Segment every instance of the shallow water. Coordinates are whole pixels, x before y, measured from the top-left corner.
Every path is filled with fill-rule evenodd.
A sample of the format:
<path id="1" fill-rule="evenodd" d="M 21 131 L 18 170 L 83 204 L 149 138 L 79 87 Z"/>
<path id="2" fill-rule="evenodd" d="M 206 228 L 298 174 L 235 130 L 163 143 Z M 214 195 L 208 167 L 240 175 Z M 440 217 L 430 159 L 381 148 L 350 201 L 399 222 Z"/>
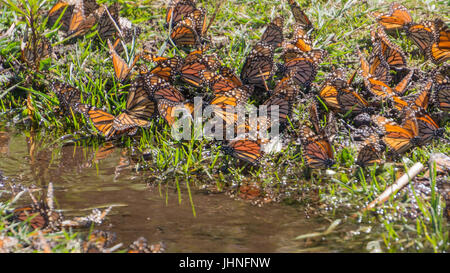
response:
<path id="1" fill-rule="evenodd" d="M 146 237 L 152 243 L 165 242 L 167 252 L 287 252 L 310 251 L 335 251 L 338 246 L 319 242 L 306 245 L 302 242 L 292 240 L 299 235 L 314 232 L 329 225 L 329 221 L 322 219 L 307 219 L 302 208 L 279 204 L 267 204 L 260 208 L 240 200 L 235 200 L 224 194 L 214 194 L 201 190 L 192 189 L 192 195 L 196 216 L 194 215 L 187 191 L 183 188 L 180 203 L 176 189 L 166 187 L 165 185 L 150 187 L 148 175 L 129 169 L 129 159 L 117 148 L 104 159 L 96 160 L 95 149 L 88 147 L 65 146 L 55 148 L 54 145 L 46 146 L 42 142 L 18 132 L 9 132 L 5 129 L 0 129 L 0 172 L 14 185 L 35 186 L 45 188 L 50 181 L 54 184 L 57 208 L 62 210 L 66 218 L 73 216 L 85 216 L 94 208 L 104 208 L 110 205 L 114 206 L 107 219 L 98 229 L 109 230 L 117 234 L 116 242 L 123 242 L 125 247 L 140 236 Z M 4 189 L 10 189 L 5 183 Z M 3 200 L 8 196 L 2 195 Z"/>

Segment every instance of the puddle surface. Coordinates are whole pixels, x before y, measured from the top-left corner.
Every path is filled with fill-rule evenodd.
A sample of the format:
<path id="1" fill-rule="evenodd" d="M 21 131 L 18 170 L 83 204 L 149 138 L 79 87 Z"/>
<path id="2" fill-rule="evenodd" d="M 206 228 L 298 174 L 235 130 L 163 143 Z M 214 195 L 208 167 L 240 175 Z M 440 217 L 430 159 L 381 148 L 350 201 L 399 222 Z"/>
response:
<path id="1" fill-rule="evenodd" d="M 152 243 L 163 241 L 166 245 L 166 252 L 287 252 L 308 251 L 305 247 L 315 251 L 334 251 L 330 244 L 322 243 L 307 246 L 292 239 L 299 235 L 313 232 L 328 225 L 329 221 L 318 219 L 307 219 L 302 208 L 296 208 L 280 204 L 269 204 L 259 208 L 243 201 L 235 200 L 223 194 L 213 194 L 198 190 L 191 190 L 196 213 L 194 217 L 188 194 L 183 189 L 180 203 L 176 189 L 167 189 L 165 185 L 157 186 L 152 188 L 147 185 L 145 173 L 136 172 L 128 168 L 128 159 L 123 156 L 120 149 L 114 149 L 105 159 L 95 160 L 95 150 L 90 147 L 64 146 L 56 149 L 44 146 L 37 141 L 30 140 L 24 133 L 7 131 L 0 131 L 0 170 L 11 184 L 29 186 L 33 184 L 39 187 L 45 187 L 49 182 L 53 182 L 57 207 L 62 210 L 66 218 L 73 216 L 85 216 L 94 208 L 103 208 L 110 205 L 114 206 L 105 223 L 97 229 L 114 231 L 117 235 L 117 242 L 123 242 L 125 247 L 140 236 L 144 236 Z M 5 189 L 10 188 L 4 184 Z"/>

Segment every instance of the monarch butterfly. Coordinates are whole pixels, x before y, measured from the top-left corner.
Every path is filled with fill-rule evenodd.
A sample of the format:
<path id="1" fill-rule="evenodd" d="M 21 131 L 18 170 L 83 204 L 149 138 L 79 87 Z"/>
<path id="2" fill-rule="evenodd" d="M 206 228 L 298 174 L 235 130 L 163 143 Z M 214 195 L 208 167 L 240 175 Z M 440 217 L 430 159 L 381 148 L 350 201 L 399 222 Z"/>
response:
<path id="1" fill-rule="evenodd" d="M 389 66 L 385 60 L 380 55 L 380 53 L 375 53 L 370 60 L 373 60 L 369 63 L 357 48 L 357 53 L 360 59 L 362 71 L 362 76 L 363 76 L 365 85 L 368 90 L 377 97 L 385 98 L 391 96 L 395 94 L 401 95 L 405 92 L 413 75 L 414 70 L 410 70 L 409 72 L 393 89 L 387 85 L 390 80 L 389 71 Z"/>
<path id="2" fill-rule="evenodd" d="M 188 114 L 192 114 L 193 108 L 191 104 L 185 102 L 186 100 L 182 94 L 174 87 L 168 83 L 166 83 L 159 87 L 154 93 L 154 97 L 157 102 L 158 106 L 158 110 L 161 116 L 164 117 L 170 126 L 174 124 L 177 111 L 187 111 Z"/>
<path id="3" fill-rule="evenodd" d="M 33 206 L 27 206 L 19 208 L 17 208 L 13 211 L 14 215 L 14 220 L 19 221 L 26 221 L 26 220 L 31 218 L 30 222 L 31 226 L 35 229 L 41 228 L 41 229 L 46 227 L 48 223 L 45 213 L 41 213 L 41 210 L 35 206 L 31 205 Z"/>
<path id="4" fill-rule="evenodd" d="M 206 70 L 201 72 L 201 77 L 208 85 L 212 90 L 216 94 L 222 94 L 233 89 L 240 88 L 244 88 L 247 90 L 252 87 L 248 86 L 244 86 L 242 82 L 229 68 L 225 67 L 221 67 L 219 73 Z"/>
<path id="5" fill-rule="evenodd" d="M 100 6 L 96 3 L 96 0 L 77 0 L 75 6 L 82 10 L 85 15 L 93 14 Z"/>
<path id="6" fill-rule="evenodd" d="M 283 49 L 282 53 L 280 57 L 284 62 L 288 62 L 291 60 L 303 55 L 303 52 L 309 52 L 313 50 L 309 43 L 306 42 L 306 40 L 297 40 L 303 42 L 299 45 L 288 42 L 283 43 Z M 317 59 L 319 59 L 322 57 L 318 54 L 321 54 L 321 51 L 314 49 L 317 53 Z"/>
<path id="7" fill-rule="evenodd" d="M 41 60 L 46 58 L 49 57 L 52 52 L 52 47 L 50 42 L 47 38 L 43 37 L 41 37 L 36 43 L 36 52 L 34 49 L 32 44 L 28 41 L 26 42 L 24 47 L 21 51 L 21 57 L 24 62 L 33 67 L 35 67 L 39 68 L 39 64 Z"/>
<path id="8" fill-rule="evenodd" d="M 338 91 L 334 85 L 330 84 L 325 84 L 321 89 L 319 94 L 320 98 L 324 101 L 324 103 L 334 111 L 338 111 L 340 109 L 339 104 L 337 100 L 337 97 Z"/>
<path id="9" fill-rule="evenodd" d="M 253 85 L 256 87 L 265 88 L 265 82 L 272 77 L 273 71 L 273 62 L 274 50 L 272 46 L 264 43 L 260 42 L 253 47 L 248 56 L 247 56 L 241 71 L 240 77 L 244 85 L 245 84 Z"/>
<path id="10" fill-rule="evenodd" d="M 204 37 L 205 33 L 206 35 L 207 28 L 206 30 L 207 27 L 205 18 L 206 10 L 202 8 L 198 9 L 197 9 L 192 12 L 191 17 L 194 22 L 195 27 L 195 31 L 196 31 L 199 37 Z"/>
<path id="11" fill-rule="evenodd" d="M 414 70 L 410 70 L 408 74 L 394 87 L 393 88 L 389 87 L 386 83 L 377 80 L 373 78 L 365 79 L 365 82 L 366 86 L 373 95 L 380 98 L 393 97 L 404 94 L 408 87 L 412 77 L 414 73 Z"/>
<path id="12" fill-rule="evenodd" d="M 446 84 L 450 82 L 449 78 L 450 76 L 450 65 L 446 64 L 437 69 L 433 71 L 432 71 L 431 75 L 437 85 L 441 85 Z"/>
<path id="13" fill-rule="evenodd" d="M 181 66 L 181 61 L 179 58 L 175 57 L 174 58 L 170 58 L 165 61 L 160 62 L 159 64 L 152 69 L 150 71 L 151 74 L 156 75 L 162 78 L 167 81 L 172 81 L 175 75 L 179 70 L 180 64 Z"/>
<path id="14" fill-rule="evenodd" d="M 84 241 L 82 246 L 83 248 L 83 252 L 86 253 L 100 253 L 105 251 L 104 249 L 110 245 L 116 238 L 116 234 L 112 232 L 107 231 L 93 230 L 88 236 L 86 241 Z"/>
<path id="15" fill-rule="evenodd" d="M 383 140 L 394 153 L 399 154 L 403 153 L 409 149 L 420 144 L 421 139 L 420 139 L 418 126 L 417 121 L 414 115 L 409 114 L 402 125 L 400 125 L 381 116 L 376 116 L 374 119 L 375 124 L 377 124 L 384 132 Z"/>
<path id="16" fill-rule="evenodd" d="M 296 23 L 301 24 L 305 29 L 309 29 L 313 28 L 312 24 L 311 22 L 303 11 L 298 5 L 295 0 L 288 0 L 288 1 Z"/>
<path id="17" fill-rule="evenodd" d="M 71 37 L 72 38 L 86 34 L 95 24 L 97 21 L 98 16 L 97 12 L 101 10 L 95 0 L 84 0 L 76 2 L 74 10 L 70 21 L 69 28 L 67 33 L 67 37 Z"/>
<path id="18" fill-rule="evenodd" d="M 193 19 L 189 17 L 179 22 L 172 30 L 170 34 L 170 38 L 174 43 L 175 45 L 180 46 L 191 46 L 200 45 L 201 43 L 200 37 L 196 30 L 196 26 L 194 23 Z"/>
<path id="19" fill-rule="evenodd" d="M 386 84 L 384 82 L 377 80 L 373 78 L 368 78 L 370 79 L 364 79 L 365 85 L 368 90 L 377 98 L 383 98 L 391 96 L 393 93 L 392 89 Z"/>
<path id="20" fill-rule="evenodd" d="M 315 134 L 320 134 L 324 133 L 324 132 L 320 126 L 318 109 L 317 108 L 317 104 L 313 101 L 309 106 L 308 111 L 310 120 L 312 124 L 315 131 Z M 303 137 L 308 138 L 315 136 L 314 135 L 314 133 L 307 128 L 303 128 L 303 133 L 307 133 L 308 134 Z"/>
<path id="21" fill-rule="evenodd" d="M 369 103 L 357 93 L 350 89 L 342 89 L 338 91 L 337 97 L 337 101 L 340 109 L 342 113 L 346 113 L 350 112 L 355 115 L 357 115 L 363 112 L 372 112 L 373 108 L 369 106 Z"/>
<path id="22" fill-rule="evenodd" d="M 156 111 L 156 105 L 154 101 L 148 97 L 147 90 L 145 83 L 145 79 L 139 77 L 138 80 L 132 84 L 127 99 L 126 108 L 114 121 L 114 125 L 115 129 L 121 131 L 136 127 L 147 127 L 151 124 L 148 119 L 154 115 Z"/>
<path id="23" fill-rule="evenodd" d="M 164 244 L 162 243 L 152 245 L 148 245 L 147 241 L 144 237 L 140 237 L 129 246 L 128 253 L 159 253 L 164 252 L 165 248 Z"/>
<path id="24" fill-rule="evenodd" d="M 197 9 L 195 6 L 195 1 L 191 1 L 177 1 L 169 5 L 166 16 L 166 22 L 168 26 L 172 20 L 172 27 L 173 29 L 170 35 L 171 40 L 177 45 L 182 46 L 192 46 L 199 45 L 203 42 L 203 38 L 206 34 L 216 15 L 222 3 L 223 2 L 218 2 L 212 17 L 207 25 L 205 20 L 206 14 L 206 10 L 202 8 Z"/>
<path id="25" fill-rule="evenodd" d="M 273 95 L 281 96 L 285 97 L 287 101 L 292 102 L 294 101 L 296 97 L 300 92 L 300 91 L 297 84 L 292 80 L 292 75 L 287 75 L 280 80 L 275 87 L 273 91 Z"/>
<path id="26" fill-rule="evenodd" d="M 415 72 L 414 68 L 413 70 L 412 68 L 408 73 L 393 89 L 393 92 L 394 90 L 395 94 L 400 95 L 404 94 L 407 89 L 412 78 Z"/>
<path id="27" fill-rule="evenodd" d="M 372 14 L 376 16 L 376 19 L 385 29 L 390 31 L 401 30 L 405 26 L 412 23 L 412 18 L 407 9 L 403 6 L 397 3 L 392 3 L 390 7 L 389 13 L 385 14 L 375 13 Z"/>
<path id="28" fill-rule="evenodd" d="M 259 186 L 255 184 L 250 184 L 246 185 L 240 185 L 239 190 L 239 198 L 243 199 L 244 200 L 253 200 L 256 198 L 260 197 L 262 192 Z"/>
<path id="29" fill-rule="evenodd" d="M 72 86 L 58 81 L 55 81 L 51 83 L 51 88 L 52 90 L 56 95 L 63 109 L 67 112 L 74 108 L 77 104 L 81 102 L 80 99 L 81 91 L 76 88 Z"/>
<path id="30" fill-rule="evenodd" d="M 329 136 L 334 133 L 331 128 L 334 118 L 334 117 L 331 113 L 327 118 L 327 124 L 322 128 L 319 123 L 319 117 L 316 103 L 312 102 L 309 107 L 308 111 L 311 122 L 314 128 L 314 131 L 308 127 L 304 125 L 301 130 L 302 132 L 301 140 L 303 148 L 303 154 L 306 159 L 307 165 L 312 168 L 329 168 L 335 164 L 333 152 Z"/>
<path id="31" fill-rule="evenodd" d="M 374 78 L 387 84 L 390 82 L 389 69 L 389 64 L 385 60 L 385 59 L 381 54 L 381 52 L 373 51 L 370 57 L 368 63 L 364 57 L 358 49 L 358 54 L 360 58 L 361 65 L 362 71 L 363 69 L 363 74 L 362 74 L 364 78 Z"/>
<path id="32" fill-rule="evenodd" d="M 450 59 L 450 30 L 446 24 L 440 19 L 436 19 L 434 22 L 435 31 L 434 36 L 434 41 L 431 47 L 430 57 L 434 63 L 439 64 L 444 62 Z"/>
<path id="33" fill-rule="evenodd" d="M 171 27 L 174 27 L 176 24 L 184 19 L 189 15 L 195 10 L 196 10 L 196 5 L 195 0 L 172 0 L 169 4 L 166 14 L 166 23 L 167 25 L 172 24 Z"/>
<path id="34" fill-rule="evenodd" d="M 269 23 L 267 27 L 260 40 L 261 41 L 266 44 L 270 45 L 274 48 L 276 48 L 280 47 L 283 41 L 283 27 L 284 19 L 281 17 L 277 17 L 270 23 Z"/>
<path id="35" fill-rule="evenodd" d="M 77 111 L 83 114 L 92 121 L 94 126 L 105 138 L 107 140 L 124 134 L 133 135 L 137 132 L 138 127 L 148 127 L 151 123 L 147 120 L 152 117 L 157 109 L 154 101 L 148 98 L 144 78 L 138 78 L 139 80 L 132 84 L 127 99 L 126 109 L 116 117 L 115 116 L 97 108 L 96 107 L 83 104 L 78 104 Z"/>
<path id="36" fill-rule="evenodd" d="M 298 47 L 294 44 L 289 43 L 285 43 L 283 46 L 283 50 L 281 56 L 280 56 L 282 60 L 286 63 L 294 59 L 301 57 L 305 57 L 309 58 L 315 62 L 315 63 L 320 64 L 322 61 L 328 54 L 327 52 L 321 49 L 313 49 L 311 47 L 308 51 L 304 48 L 302 49 Z"/>
<path id="37" fill-rule="evenodd" d="M 243 86 L 243 84 L 240 78 L 229 68 L 225 66 L 223 66 L 219 68 L 220 70 L 220 74 L 224 76 L 226 80 L 232 83 L 236 86 L 239 87 L 239 86 Z"/>
<path id="38" fill-rule="evenodd" d="M 181 78 L 184 81 L 196 87 L 198 87 L 205 82 L 202 76 L 202 72 L 208 70 L 212 71 L 216 70 L 220 65 L 220 63 L 215 55 L 205 55 L 193 54 L 188 56 L 185 60 L 180 70 Z"/>
<path id="39" fill-rule="evenodd" d="M 312 59 L 305 57 L 299 57 L 292 60 L 284 64 L 283 69 L 285 74 L 283 75 L 290 74 L 294 82 L 300 85 L 309 86 L 315 78 L 317 71 L 317 65 Z"/>
<path id="40" fill-rule="evenodd" d="M 312 43 L 311 39 L 308 34 L 307 30 L 305 29 L 303 25 L 296 24 L 295 26 L 294 24 L 294 37 L 293 35 L 294 42 L 293 44 L 302 51 L 303 51 L 307 52 L 312 50 Z"/>
<path id="41" fill-rule="evenodd" d="M 117 29 L 116 26 L 120 29 L 121 28 L 119 20 L 120 4 L 117 2 L 107 8 L 103 8 L 103 11 L 101 15 L 98 20 L 98 26 L 97 24 L 98 33 L 102 41 L 112 40 L 116 38 Z"/>
<path id="42" fill-rule="evenodd" d="M 438 86 L 435 91 L 433 98 L 434 101 L 436 102 L 439 109 L 446 112 L 450 112 L 450 85 L 448 82 L 447 84 L 443 84 Z"/>
<path id="43" fill-rule="evenodd" d="M 406 29 L 406 33 L 408 38 L 412 40 L 419 48 L 423 54 L 428 55 L 432 44 L 434 40 L 434 27 L 432 21 L 427 21 L 420 23 L 413 23 L 409 25 Z"/>
<path id="44" fill-rule="evenodd" d="M 394 97 L 394 106 L 399 110 L 401 110 L 408 107 L 416 111 L 423 111 L 427 110 L 429 104 L 430 98 L 430 94 L 433 82 L 430 79 L 426 84 L 425 88 L 419 93 L 416 95 L 410 97 L 406 97 L 402 99 L 401 99 Z"/>
<path id="45" fill-rule="evenodd" d="M 128 130 L 121 131 L 117 130 L 113 127 L 115 116 L 93 106 L 85 104 L 77 104 L 77 111 L 83 114 L 92 121 L 95 128 L 104 136 L 106 140 L 128 133 L 133 136 L 137 131 L 137 128 L 135 128 Z"/>
<path id="46" fill-rule="evenodd" d="M 371 32 L 372 36 L 372 41 L 374 45 L 374 52 L 379 50 L 384 57 L 389 66 L 397 69 L 406 67 L 407 65 L 406 61 L 406 57 L 404 53 L 399 46 L 391 42 L 384 31 L 382 27 L 378 27 L 376 33 L 373 29 Z"/>
<path id="47" fill-rule="evenodd" d="M 48 19 L 47 23 L 51 26 L 55 26 L 54 25 L 58 19 L 62 15 L 60 21 L 62 24 L 60 28 L 60 30 L 64 31 L 68 31 L 70 22 L 74 8 L 75 6 L 71 4 L 68 2 L 61 0 L 59 0 L 49 11 L 47 15 Z"/>
<path id="48" fill-rule="evenodd" d="M 426 21 L 419 24 L 411 24 L 407 29 L 407 34 L 410 39 L 418 46 L 425 55 L 431 59 L 434 63 L 439 64 L 444 62 L 450 58 L 450 31 L 447 25 L 440 19 L 436 19 L 433 21 Z"/>
<path id="49" fill-rule="evenodd" d="M 185 58 L 185 62 L 189 62 L 188 63 L 201 57 L 206 52 L 210 49 L 210 45 L 209 44 L 205 44 L 205 45 L 200 46 L 195 49 L 188 54 Z"/>
<path id="50" fill-rule="evenodd" d="M 406 91 L 412 76 L 413 72 L 412 69 L 409 74 L 404 77 L 394 88 L 389 87 L 387 84 L 381 81 L 374 79 L 375 78 L 364 79 L 366 87 L 367 87 L 370 92 L 378 98 L 396 97 L 393 95 L 397 94 L 401 95 L 402 94 Z"/>
<path id="51" fill-rule="evenodd" d="M 433 71 L 431 75 L 434 81 L 434 91 L 432 96 L 432 100 L 435 105 L 441 110 L 446 112 L 450 112 L 450 83 L 449 79 L 450 73 L 450 65 L 444 65 L 438 70 Z"/>
<path id="52" fill-rule="evenodd" d="M 156 75 L 162 78 L 166 81 L 172 81 L 176 73 L 180 71 L 183 61 L 180 57 L 176 56 L 171 58 L 159 56 L 149 53 L 145 53 L 140 55 L 140 57 L 155 63 L 157 64 L 149 73 L 148 69 L 143 73 L 148 73 Z"/>
<path id="53" fill-rule="evenodd" d="M 254 165 L 262 158 L 263 154 L 261 150 L 261 144 L 257 141 L 246 139 L 242 139 L 240 140 L 235 140 L 231 141 L 226 145 L 222 147 L 225 153 Z"/>
<path id="54" fill-rule="evenodd" d="M 355 162 L 358 166 L 363 167 L 369 166 L 375 164 L 375 163 L 379 164 L 381 163 L 381 159 L 380 150 L 377 144 L 375 143 L 370 143 L 370 142 L 361 148 L 358 154 L 356 162 Z"/>
<path id="55" fill-rule="evenodd" d="M 344 78 L 343 80 L 344 72 L 342 69 L 337 69 L 331 73 L 327 78 L 322 86 L 320 87 L 319 96 L 324 102 L 324 103 L 334 111 L 340 111 L 339 101 L 338 103 L 337 97 L 339 90 L 349 88 L 347 81 Z"/>
<path id="56" fill-rule="evenodd" d="M 392 99 L 394 108 L 395 108 L 400 111 L 401 110 L 405 109 L 410 106 L 408 101 L 405 100 L 397 96 L 392 96 Z"/>
<path id="57" fill-rule="evenodd" d="M 21 221 L 21 222 L 29 220 L 32 228 L 37 229 L 45 229 L 49 228 L 55 230 L 62 220 L 62 215 L 59 213 L 49 209 L 49 208 L 45 202 L 41 201 L 32 204 L 28 206 L 17 208 L 13 210 L 13 221 Z"/>
<path id="58" fill-rule="evenodd" d="M 312 49 L 312 41 L 307 32 L 302 25 L 294 25 L 294 37 L 293 42 L 287 42 L 283 44 L 283 51 L 281 57 L 285 63 L 290 61 L 290 60 L 306 55 L 303 53 L 308 52 L 308 57 L 312 59 L 315 63 L 321 63 L 323 59 L 327 56 L 327 52 L 321 49 Z"/>
<path id="59" fill-rule="evenodd" d="M 268 98 L 262 105 L 267 105 L 267 115 L 265 120 L 266 124 L 265 128 L 269 129 L 275 122 L 279 125 L 283 125 L 286 123 L 289 116 L 291 112 L 292 104 L 286 97 L 283 97 L 278 94 L 274 94 Z M 276 120 L 272 120 L 272 114 L 275 110 L 276 112 L 275 116 Z"/>
<path id="60" fill-rule="evenodd" d="M 246 103 L 250 95 L 253 90 L 251 86 L 244 85 L 243 86 L 241 82 L 237 82 L 237 77 L 228 78 L 230 75 L 225 76 L 221 74 L 205 71 L 203 74 L 203 78 L 207 81 L 214 94 L 213 99 L 208 103 L 213 106 L 214 106 L 213 110 L 215 114 L 224 120 L 228 124 L 233 124 L 237 121 L 237 116 L 234 112 L 231 116 L 228 112 L 227 107 L 232 109 L 237 106 Z"/>
<path id="61" fill-rule="evenodd" d="M 433 119 L 427 114 L 416 114 L 416 118 L 419 131 L 420 141 L 420 145 L 423 145 L 431 141 L 432 139 L 442 137 L 444 132 L 444 129 L 439 127 Z"/>
<path id="62" fill-rule="evenodd" d="M 135 57 L 131 65 L 129 67 L 128 65 L 117 53 L 114 47 L 111 43 L 109 39 L 108 41 L 108 45 L 111 57 L 112 57 L 113 64 L 116 77 L 119 81 L 122 81 L 127 78 L 128 75 L 131 70 L 139 58 L 139 55 L 135 56 Z M 119 40 L 115 43 L 119 42 Z"/>
<path id="63" fill-rule="evenodd" d="M 168 82 L 162 78 L 156 75 L 154 75 L 150 73 L 145 73 L 140 75 L 139 77 L 142 77 L 145 83 L 145 88 L 149 97 L 153 98 L 154 96 L 155 91 L 159 89 L 164 87 Z"/>
<path id="64" fill-rule="evenodd" d="M 324 136 L 316 136 L 308 138 L 302 142 L 303 148 L 303 154 L 306 159 L 306 163 L 309 167 L 314 168 L 328 168 L 332 167 L 335 163 L 333 152 L 331 145 L 328 139 Z"/>

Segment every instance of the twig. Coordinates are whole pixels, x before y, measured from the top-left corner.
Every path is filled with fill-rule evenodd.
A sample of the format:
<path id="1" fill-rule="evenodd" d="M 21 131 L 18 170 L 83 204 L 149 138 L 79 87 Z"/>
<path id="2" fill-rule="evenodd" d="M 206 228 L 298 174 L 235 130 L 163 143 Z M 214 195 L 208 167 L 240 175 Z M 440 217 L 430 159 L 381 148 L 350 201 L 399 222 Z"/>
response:
<path id="1" fill-rule="evenodd" d="M 418 162 L 417 161 L 408 171 L 408 172 L 401 176 L 395 183 L 390 186 L 381 194 L 361 211 L 362 212 L 373 209 L 376 205 L 381 204 L 388 200 L 390 196 L 394 194 L 409 183 L 413 178 L 421 172 L 424 167 L 422 163 Z M 355 213 L 352 217 L 356 217 Z"/>
<path id="2" fill-rule="evenodd" d="M 258 68 L 260 73 L 260 76 L 264 84 L 266 91 L 269 92 L 269 91 L 266 81 L 262 72 L 261 68 Z"/>
<path id="3" fill-rule="evenodd" d="M 332 233 L 341 223 L 341 221 L 342 220 L 338 219 L 336 220 L 330 224 L 330 226 L 323 232 L 315 232 L 307 234 L 304 234 L 296 237 L 294 240 L 298 240 L 302 239 L 313 238 L 323 236 L 325 236 Z"/>
<path id="4" fill-rule="evenodd" d="M 3 38 L 11 36 L 12 32 L 15 28 L 16 24 L 14 23 L 12 23 L 10 27 L 6 32 L 1 35 L 0 34 L 0 39 L 4 39 Z"/>
<path id="5" fill-rule="evenodd" d="M 226 2 L 226 0 L 222 0 L 224 1 L 219 1 L 218 5 L 217 3 L 215 9 L 215 10 L 212 17 L 211 18 L 206 28 L 204 29 L 206 30 L 202 30 L 201 36 L 204 36 L 207 32 L 215 19 L 216 16 L 222 4 Z"/>
<path id="6" fill-rule="evenodd" d="M 114 246 L 110 248 L 106 249 L 105 250 L 106 253 L 110 253 L 115 251 L 119 249 L 119 248 L 123 246 L 123 243 L 118 243 L 120 244 L 117 244 Z"/>
<path id="7" fill-rule="evenodd" d="M 51 181 L 48 185 L 48 189 L 47 193 L 46 200 L 48 207 L 51 212 L 54 210 L 54 204 L 53 200 L 54 196 L 53 185 Z"/>

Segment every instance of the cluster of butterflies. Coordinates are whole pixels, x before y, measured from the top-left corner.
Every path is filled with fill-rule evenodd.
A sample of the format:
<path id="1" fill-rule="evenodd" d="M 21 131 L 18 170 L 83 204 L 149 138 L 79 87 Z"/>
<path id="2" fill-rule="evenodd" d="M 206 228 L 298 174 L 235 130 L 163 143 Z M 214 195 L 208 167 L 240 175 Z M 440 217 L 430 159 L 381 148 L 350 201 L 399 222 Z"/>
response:
<path id="1" fill-rule="evenodd" d="M 379 25 L 371 30 L 373 48 L 368 60 L 357 48 L 357 52 L 360 62 L 361 74 L 367 94 L 364 98 L 353 89 L 352 85 L 356 72 L 347 80 L 343 69 L 338 69 L 331 73 L 319 89 L 319 98 L 332 112 L 341 114 L 345 117 L 353 117 L 353 122 L 360 128 L 355 129 L 356 140 L 363 140 L 356 163 L 360 166 L 366 166 L 381 162 L 382 152 L 389 147 L 389 154 L 395 157 L 415 147 L 424 145 L 443 136 L 444 131 L 430 114 L 431 105 L 445 114 L 449 113 L 450 91 L 449 86 L 450 67 L 446 64 L 428 73 L 412 68 L 408 68 L 406 55 L 401 48 L 391 41 L 385 31 L 407 28 L 410 34 L 415 29 L 419 28 L 419 24 L 412 23 L 411 17 L 405 7 L 394 2 L 388 14 L 376 14 Z M 432 34 L 433 38 L 426 50 L 427 54 L 435 64 L 449 59 L 450 49 L 444 41 L 449 41 L 450 31 L 444 24 L 440 24 L 440 19 L 435 19 Z M 329 142 L 317 149 L 316 164 L 326 167 L 330 167 L 332 156 L 331 146 Z M 414 78 L 422 80 L 419 92 L 405 96 Z M 427 43 L 418 37 L 418 33 L 410 36 L 416 44 Z M 394 71 L 397 77 L 402 76 L 394 83 L 390 71 Z M 322 138 L 326 139 L 326 133 L 322 131 Z"/>
<path id="2" fill-rule="evenodd" d="M 171 0 L 169 3 L 166 14 L 165 25 L 170 32 L 170 40 L 177 46 L 201 46 L 207 39 L 206 34 L 213 21 L 217 11 L 222 3 L 218 3 L 216 7 L 216 11 L 210 19 L 208 25 L 206 18 L 206 10 L 203 8 L 197 8 L 196 4 L 196 0 Z"/>
<path id="3" fill-rule="evenodd" d="M 86 35 L 97 24 L 98 34 L 102 41 L 114 40 L 120 37 L 125 40 L 129 41 L 136 33 L 140 34 L 140 28 L 134 27 L 128 19 L 119 16 L 120 8 L 120 3 L 117 2 L 108 7 L 97 4 L 96 0 L 59 0 L 49 11 L 47 15 L 47 25 L 52 27 L 60 25 L 59 30 L 66 32 L 66 38 L 74 38 Z"/>
<path id="4" fill-rule="evenodd" d="M 113 40 L 117 43 L 119 38 L 129 43 L 135 37 L 140 35 L 141 31 L 139 27 L 133 25 L 128 19 L 119 16 L 120 10 L 120 4 L 117 2 L 108 7 L 104 5 L 97 4 L 95 0 L 59 0 L 48 12 L 46 18 L 46 26 L 53 28 L 57 27 L 60 30 L 66 33 L 66 39 L 73 41 L 87 34 L 95 28 L 101 41 Z M 53 50 L 51 43 L 45 36 L 40 37 L 36 40 L 30 39 L 26 31 L 21 46 L 21 60 L 29 66 L 38 71 L 40 61 L 50 56 Z M 123 49 L 119 43 L 118 50 L 120 51 Z"/>
<path id="5" fill-rule="evenodd" d="M 431 59 L 433 63 L 440 64 L 450 59 L 450 43 L 447 24 L 440 19 L 436 19 L 433 21 L 424 21 L 420 23 L 415 23 L 412 18 L 408 10 L 403 6 L 397 3 L 391 4 L 389 13 L 385 14 L 375 13 L 373 14 L 378 22 L 387 32 L 399 32 L 404 31 L 409 39 L 411 39 L 414 43 L 426 57 Z"/>
<path id="6" fill-rule="evenodd" d="M 259 41 L 253 45 L 244 62 L 239 76 L 231 69 L 223 65 L 218 56 L 207 51 L 211 50 L 206 38 L 206 32 L 214 17 L 206 24 L 206 11 L 196 7 L 195 0 L 174 0 L 169 3 L 166 15 L 166 23 L 172 43 L 179 48 L 195 48 L 184 57 L 162 57 L 145 51 L 137 55 L 130 66 L 121 58 L 117 50 L 121 37 L 112 43 L 107 39 L 116 77 L 120 81 L 131 81 L 126 107 L 117 117 L 94 106 L 81 103 L 80 91 L 71 86 L 56 81 L 51 85 L 63 108 L 84 114 L 107 140 L 126 134 L 134 135 L 138 129 L 151 126 L 150 120 L 158 114 L 172 126 L 176 119 L 176 112 L 181 110 L 192 116 L 195 106 L 186 98 L 191 96 L 176 86 L 181 82 L 199 90 L 210 90 L 202 94 L 208 98 L 208 105 L 214 106 L 214 114 L 226 125 L 233 125 L 238 131 L 237 114 L 229 114 L 226 109 L 245 105 L 251 98 L 267 107 L 269 116 L 276 108 L 279 112 L 279 119 L 275 122 L 281 126 L 287 123 L 298 96 L 311 89 L 320 64 L 328 55 L 326 51 L 313 47 L 314 28 L 310 20 L 294 0 L 288 0 L 295 20 L 293 39 L 285 40 L 283 34 L 284 19 L 278 16 L 268 24 Z M 419 94 L 404 96 L 412 80 L 419 77 L 420 71 L 408 68 L 405 53 L 391 41 L 385 31 L 406 29 L 413 41 L 421 41 L 414 30 L 421 24 L 415 24 L 404 7 L 394 3 L 389 13 L 376 15 L 380 26 L 371 31 L 373 49 L 368 59 L 357 49 L 364 85 L 371 97 L 370 102 L 355 91 L 352 85 L 357 71 L 347 80 L 344 69 L 337 69 L 330 74 L 319 88 L 317 96 L 325 107 L 330 110 L 325 127 L 320 124 L 321 109 L 316 102 L 311 103 L 308 111 L 312 127 L 303 124 L 300 137 L 307 166 L 314 168 L 329 168 L 335 164 L 332 142 L 337 132 L 335 114 L 353 118 L 354 124 L 363 125 L 356 129 L 352 125 L 347 124 L 361 134 L 365 141 L 357 160 L 358 165 L 367 166 L 378 161 L 386 145 L 392 153 L 400 154 L 415 146 L 424 144 L 443 135 L 443 131 L 427 111 L 430 102 L 445 113 L 449 110 L 449 68 L 445 65 L 434 70 Z M 244 129 L 245 136 L 239 139 L 226 141 L 223 146 L 225 151 L 235 157 L 250 163 L 257 163 L 264 153 L 265 140 L 259 138 L 255 140 L 248 136 L 251 127 L 247 122 Z M 426 55 L 438 64 L 448 59 L 448 28 L 438 19 L 431 23 L 431 39 L 426 49 Z M 144 59 L 155 64 L 152 69 L 140 64 L 136 78 L 130 79 L 131 72 L 138 59 Z M 274 123 L 268 118 L 258 120 L 258 126 L 270 129 Z M 280 64 L 274 61 L 275 51 L 281 47 Z M 392 70 L 402 77 L 393 85 Z M 386 105 L 389 110 L 382 116 L 376 112 Z M 267 85 L 275 79 L 273 91 Z M 388 117 L 397 117 L 398 124 Z"/>

